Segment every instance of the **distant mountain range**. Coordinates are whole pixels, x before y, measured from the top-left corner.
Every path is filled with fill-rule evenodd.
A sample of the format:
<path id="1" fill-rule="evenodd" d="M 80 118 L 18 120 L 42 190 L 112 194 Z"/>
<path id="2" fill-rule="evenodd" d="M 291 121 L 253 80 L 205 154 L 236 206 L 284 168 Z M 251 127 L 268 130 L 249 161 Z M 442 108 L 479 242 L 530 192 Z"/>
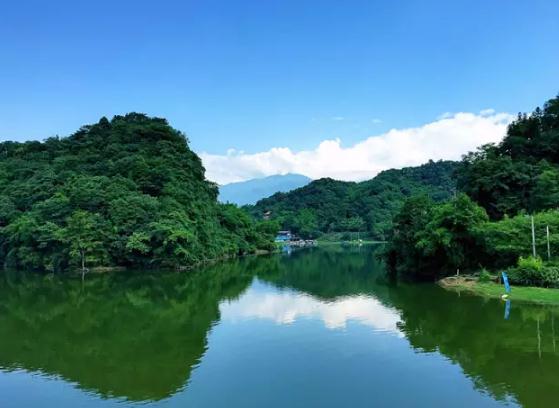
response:
<path id="1" fill-rule="evenodd" d="M 271 212 L 271 218 L 280 222 L 282 229 L 290 230 L 304 238 L 315 238 L 325 233 L 332 233 L 352 231 L 359 231 L 374 239 L 385 240 L 392 227 L 392 219 L 399 211 L 407 197 L 419 194 L 426 194 L 437 202 L 446 200 L 454 194 L 456 187 L 456 182 L 453 175 L 459 163 L 450 161 L 430 161 L 424 165 L 383 171 L 372 179 L 360 182 L 348 182 L 326 178 L 315 180 L 302 187 L 286 193 L 277 193 L 259 201 L 248 209 L 254 219 L 262 219 L 265 213 Z"/>
<path id="2" fill-rule="evenodd" d="M 275 175 L 263 178 L 249 180 L 247 181 L 227 184 L 220 187 L 219 201 L 233 203 L 239 205 L 255 204 L 259 200 L 270 196 L 278 192 L 287 192 L 297 188 L 303 187 L 313 180 L 305 176 L 297 174 L 287 174 L 285 175 Z"/>

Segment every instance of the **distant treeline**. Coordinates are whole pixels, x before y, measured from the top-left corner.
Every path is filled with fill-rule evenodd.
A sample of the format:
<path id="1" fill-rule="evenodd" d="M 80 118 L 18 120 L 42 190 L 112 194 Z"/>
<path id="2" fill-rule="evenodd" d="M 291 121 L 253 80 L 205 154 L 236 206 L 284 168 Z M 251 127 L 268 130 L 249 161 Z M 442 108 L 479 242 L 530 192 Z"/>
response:
<path id="1" fill-rule="evenodd" d="M 182 133 L 170 127 L 164 119 L 148 117 L 142 114 L 131 113 L 125 116 L 116 116 L 110 121 L 104 118 L 94 125 L 85 126 L 68 138 L 52 137 L 43 142 L 33 141 L 24 143 L 0 142 L 0 263 L 6 267 L 49 270 L 62 270 L 71 267 L 112 266 L 188 266 L 202 261 L 251 252 L 272 247 L 277 226 L 272 223 L 255 222 L 243 211 L 232 205 L 217 204 L 217 186 L 205 180 L 204 169 L 199 158 L 188 146 L 188 141 Z"/>
<path id="2" fill-rule="evenodd" d="M 437 203 L 451 197 L 455 190 L 456 184 L 452 175 L 458 164 L 450 161 L 431 162 L 421 166 L 383 171 L 371 180 L 358 183 L 339 181 L 328 178 L 316 180 L 305 186 L 286 193 L 277 193 L 268 198 L 261 200 L 254 205 L 244 207 L 257 219 L 261 219 L 266 215 L 279 222 L 282 228 L 290 230 L 304 238 L 317 238 L 326 233 L 341 232 L 360 232 L 371 238 L 385 240 L 392 228 L 392 218 L 398 213 L 406 198 L 418 194 L 425 194 Z"/>
<path id="3" fill-rule="evenodd" d="M 559 150 L 559 97 L 545 103 L 543 109 L 538 108 L 531 114 L 520 114 L 510 125 L 503 142 L 482 146 L 477 151 L 465 155 L 456 170 L 457 196 L 443 203 L 436 203 L 427 196 L 415 196 L 407 200 L 396 217 L 386 257 L 393 272 L 399 275 L 417 278 L 433 278 L 455 273 L 459 269 L 463 271 L 486 268 L 497 268 L 518 265 L 510 270 L 513 280 L 519 283 L 559 287 L 559 267 L 553 262 L 559 253 Z M 550 262 L 528 258 L 532 255 L 531 219 L 530 215 L 534 215 L 537 255 L 547 261 L 548 255 L 547 227 L 550 232 L 549 246 Z"/>

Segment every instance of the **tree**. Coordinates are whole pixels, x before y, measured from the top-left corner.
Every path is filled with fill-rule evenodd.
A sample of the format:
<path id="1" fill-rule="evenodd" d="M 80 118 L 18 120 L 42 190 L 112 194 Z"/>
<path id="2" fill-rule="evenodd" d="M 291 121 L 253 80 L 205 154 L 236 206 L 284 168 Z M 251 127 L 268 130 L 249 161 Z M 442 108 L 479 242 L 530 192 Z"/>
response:
<path id="1" fill-rule="evenodd" d="M 316 180 L 301 188 L 285 193 L 278 193 L 268 198 L 261 200 L 253 206 L 246 207 L 255 219 L 261 219 L 269 210 L 273 219 L 278 221 L 283 229 L 295 231 L 305 237 L 316 237 L 321 234 L 332 232 L 360 231 L 376 239 L 385 240 L 392 226 L 391 220 L 399 211 L 407 197 L 425 193 L 437 202 L 450 198 L 456 188 L 454 174 L 457 163 L 449 161 L 430 162 L 420 166 L 387 170 L 380 173 L 373 179 L 357 183 L 333 180 L 328 178 Z"/>
<path id="2" fill-rule="evenodd" d="M 93 264 L 99 264 L 107 259 L 107 253 L 104 247 L 104 242 L 107 237 L 103 231 L 104 226 L 102 218 L 99 215 L 82 210 L 77 210 L 68 218 L 66 227 L 59 230 L 58 235 L 60 240 L 69 246 L 69 255 L 74 261 L 70 263 L 79 263 L 81 267 L 82 279 L 87 270 L 86 265 Z"/>
<path id="3" fill-rule="evenodd" d="M 317 217 L 315 212 L 309 209 L 301 209 L 296 215 L 293 222 L 294 231 L 300 235 L 305 238 L 316 238 L 318 234 L 318 224 Z"/>
<path id="4" fill-rule="evenodd" d="M 419 235 L 424 231 L 432 216 L 435 204 L 427 195 L 420 195 L 411 197 L 405 201 L 400 211 L 394 218 L 394 227 L 391 233 L 390 239 L 384 254 L 387 264 L 389 272 L 393 277 L 401 276 L 415 278 L 422 278 L 427 277 L 432 272 L 431 268 L 432 262 L 426 259 L 417 245 Z"/>
<path id="5" fill-rule="evenodd" d="M 425 196 L 414 197 L 406 201 L 402 209 L 394 221 L 395 226 L 392 239 L 385 256 L 392 271 L 401 276 L 419 279 L 431 279 L 446 275 L 455 273 L 457 269 L 466 270 L 477 266 L 477 262 L 483 249 L 479 241 L 478 234 L 479 228 L 488 222 L 488 217 L 484 209 L 479 206 L 464 194 L 460 194 L 455 198 L 445 203 L 436 205 Z"/>
<path id="6" fill-rule="evenodd" d="M 417 245 L 426 256 L 437 257 L 441 260 L 443 271 L 449 273 L 461 268 L 465 270 L 477 266 L 475 262 L 480 248 L 477 239 L 477 229 L 489 220 L 486 211 L 464 194 L 459 194 L 456 198 L 435 208 L 431 220 L 426 226 L 424 230 L 419 233 Z"/>
<path id="7" fill-rule="evenodd" d="M 559 160 L 559 122 L 558 118 L 559 104 L 559 96 L 546 102 L 543 109 L 536 108 L 532 114 L 519 114 L 516 120 L 509 125 L 506 135 L 500 144 L 482 146 L 478 151 L 465 156 L 457 172 L 457 187 L 486 209 L 491 219 L 501 219 L 504 215 L 513 216 L 524 210 L 532 211 L 557 207 L 557 187 Z"/>
<path id="8" fill-rule="evenodd" d="M 0 142 L 0 263 L 19 268 L 59 270 L 83 261 L 83 271 L 90 264 L 154 267 L 161 265 L 189 266 L 202 261 L 270 248 L 274 238 L 257 228 L 258 224 L 238 208 L 223 209 L 217 201 L 217 186 L 206 180 L 201 160 L 190 148 L 185 135 L 169 126 L 166 120 L 135 113 L 117 116 L 110 120 L 103 118 L 96 124 L 84 126 L 68 138 L 48 138 L 45 142 Z M 235 220 L 230 226 L 226 219 L 230 216 Z M 72 240 L 76 235 L 84 239 Z M 102 233 L 102 237 L 95 236 L 96 232 Z"/>
<path id="9" fill-rule="evenodd" d="M 536 177 L 532 193 L 532 208 L 535 210 L 540 210 L 552 208 L 559 208 L 559 168 L 546 165 L 547 169 L 545 169 Z"/>

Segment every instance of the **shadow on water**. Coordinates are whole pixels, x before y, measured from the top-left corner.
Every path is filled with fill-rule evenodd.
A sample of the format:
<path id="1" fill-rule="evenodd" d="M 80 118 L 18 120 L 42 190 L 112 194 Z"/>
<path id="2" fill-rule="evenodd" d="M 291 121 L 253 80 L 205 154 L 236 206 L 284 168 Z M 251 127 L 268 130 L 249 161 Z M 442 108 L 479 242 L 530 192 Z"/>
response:
<path id="1" fill-rule="evenodd" d="M 373 297 L 400 314 L 398 326 L 413 349 L 419 353 L 439 353 L 460 366 L 477 388 L 499 400 L 515 400 L 525 407 L 552 406 L 559 400 L 559 320 L 559 308 L 512 303 L 509 319 L 504 319 L 505 303 L 446 291 L 432 284 L 388 284 L 372 247 L 329 247 L 306 249 L 283 255 L 249 258 L 211 266 L 194 273 L 128 273 L 89 277 L 83 285 L 77 280 L 22 274 L 5 274 L 0 282 L 0 369 L 9 370 L 22 369 L 61 377 L 103 397 L 120 397 L 133 401 L 154 401 L 166 398 L 187 386 L 192 371 L 200 362 L 208 346 L 207 338 L 212 326 L 220 321 L 220 303 L 240 297 L 256 278 L 277 287 L 295 290 L 326 302 L 334 302 L 339 298 L 358 295 Z"/>

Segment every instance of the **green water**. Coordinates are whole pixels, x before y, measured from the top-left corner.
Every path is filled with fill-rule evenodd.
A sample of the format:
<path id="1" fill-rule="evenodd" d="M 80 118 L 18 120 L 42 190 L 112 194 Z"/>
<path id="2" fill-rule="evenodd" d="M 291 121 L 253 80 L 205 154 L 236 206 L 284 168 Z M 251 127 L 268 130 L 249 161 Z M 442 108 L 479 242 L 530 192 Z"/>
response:
<path id="1" fill-rule="evenodd" d="M 559 405 L 559 333 L 559 309 L 512 303 L 508 320 L 503 302 L 446 292 L 434 285 L 389 285 L 383 278 L 382 270 L 374 255 L 375 247 L 350 248 L 333 247 L 305 249 L 289 254 L 250 258 L 216 265 L 191 273 L 130 273 L 87 277 L 85 281 L 11 273 L 0 278 L 0 407 L 124 407 L 138 405 L 160 407 L 482 407 L 499 406 L 554 407 Z"/>

